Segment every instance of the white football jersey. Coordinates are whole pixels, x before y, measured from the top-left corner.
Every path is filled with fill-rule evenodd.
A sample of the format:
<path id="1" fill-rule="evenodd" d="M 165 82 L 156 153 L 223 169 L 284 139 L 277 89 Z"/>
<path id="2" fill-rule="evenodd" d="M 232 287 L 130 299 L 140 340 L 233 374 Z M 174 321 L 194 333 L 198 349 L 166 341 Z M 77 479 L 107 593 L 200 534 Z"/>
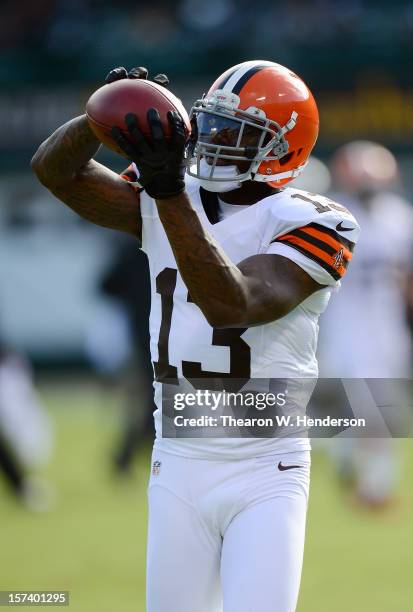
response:
<path id="1" fill-rule="evenodd" d="M 192 302 L 178 269 L 154 200 L 145 192 L 141 191 L 142 248 L 149 258 L 152 293 L 150 321 L 151 353 L 155 374 L 155 401 L 156 447 L 168 452 L 192 457 L 233 459 L 309 448 L 309 440 L 303 437 L 251 438 L 163 438 L 161 412 L 162 380 L 174 378 L 189 380 L 207 378 L 255 379 L 270 378 L 315 379 L 318 373 L 316 354 L 319 315 L 325 310 L 332 290 L 338 286 L 352 256 L 352 251 L 359 234 L 359 227 L 354 217 L 343 207 L 324 197 L 291 188 L 285 189 L 249 206 L 238 207 L 234 215 L 220 211 L 217 196 L 199 188 L 198 180 L 187 177 L 187 192 L 201 222 L 236 265 L 249 256 L 261 254 L 277 254 L 292 260 L 320 284 L 320 288 L 287 315 L 270 323 L 245 329 L 214 330 L 208 323 L 198 306 Z"/>

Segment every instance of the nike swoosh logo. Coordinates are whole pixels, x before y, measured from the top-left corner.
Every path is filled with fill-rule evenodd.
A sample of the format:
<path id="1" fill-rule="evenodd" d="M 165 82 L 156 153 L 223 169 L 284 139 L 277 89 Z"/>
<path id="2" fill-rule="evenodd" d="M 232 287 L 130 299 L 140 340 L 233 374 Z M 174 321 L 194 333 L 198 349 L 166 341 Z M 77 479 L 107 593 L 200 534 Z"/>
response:
<path id="1" fill-rule="evenodd" d="M 350 228 L 344 227 L 342 226 L 342 222 L 340 222 L 340 223 L 336 225 L 336 230 L 339 231 L 344 232 L 352 231 L 356 228 L 352 227 Z"/>
<path id="2" fill-rule="evenodd" d="M 292 469 L 300 468 L 303 466 L 297 465 L 283 465 L 282 462 L 279 462 L 278 466 L 278 470 L 283 471 L 289 470 Z"/>

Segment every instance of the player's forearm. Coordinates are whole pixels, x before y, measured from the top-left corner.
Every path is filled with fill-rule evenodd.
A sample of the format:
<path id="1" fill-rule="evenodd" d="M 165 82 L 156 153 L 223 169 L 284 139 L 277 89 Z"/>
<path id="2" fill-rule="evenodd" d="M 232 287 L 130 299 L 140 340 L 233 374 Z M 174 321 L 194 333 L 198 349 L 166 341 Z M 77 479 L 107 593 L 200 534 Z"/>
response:
<path id="1" fill-rule="evenodd" d="M 38 178 L 45 186 L 50 187 L 61 185 L 71 180 L 93 157 L 100 147 L 100 143 L 89 128 L 86 116 L 82 115 L 73 119 L 60 127 L 46 140 L 39 147 L 32 159 L 32 167 Z"/>
<path id="2" fill-rule="evenodd" d="M 248 295 L 247 287 L 243 275 L 236 265 L 232 262 L 214 238 L 203 228 L 196 212 L 193 208 L 186 192 L 174 198 L 157 201 L 158 211 L 176 259 L 179 270 L 193 301 L 199 306 L 209 323 L 215 327 L 224 327 L 244 318 L 247 307 Z"/>
<path id="3" fill-rule="evenodd" d="M 47 139 L 39 148 L 32 160 L 32 167 L 40 181 L 60 200 L 83 218 L 97 225 L 126 232 L 140 239 L 141 225 L 139 197 L 132 185 L 104 166 L 92 159 L 100 145 L 88 126 L 86 117 L 81 115 L 62 126 Z"/>

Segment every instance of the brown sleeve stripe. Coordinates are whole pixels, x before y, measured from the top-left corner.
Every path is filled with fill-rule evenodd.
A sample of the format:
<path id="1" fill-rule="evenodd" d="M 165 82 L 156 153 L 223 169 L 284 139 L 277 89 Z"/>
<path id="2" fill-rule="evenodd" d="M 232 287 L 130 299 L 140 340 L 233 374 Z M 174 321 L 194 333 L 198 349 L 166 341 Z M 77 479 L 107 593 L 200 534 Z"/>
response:
<path id="1" fill-rule="evenodd" d="M 348 261 L 352 259 L 352 252 L 346 247 L 342 241 L 337 240 L 327 233 L 311 227 L 306 226 L 293 231 L 292 233 L 298 232 L 302 233 L 302 237 L 309 242 L 311 242 L 331 255 L 335 255 L 339 249 L 343 249 L 344 258 Z"/>
<path id="2" fill-rule="evenodd" d="M 338 248 L 329 244 L 325 242 L 317 236 L 309 232 L 305 232 L 306 228 L 299 228 L 292 231 L 285 236 L 294 236 L 298 237 L 307 242 L 331 255 L 335 255 L 339 247 Z M 276 239 L 284 240 L 284 236 Z"/>
<path id="3" fill-rule="evenodd" d="M 332 229 L 316 223 L 311 223 L 304 227 L 306 228 L 310 228 L 321 232 L 329 236 L 333 239 L 340 243 L 344 246 L 352 253 L 354 249 L 355 243 L 344 237 L 336 231 Z M 305 228 L 300 228 L 303 229 Z"/>
<path id="4" fill-rule="evenodd" d="M 296 228 L 287 234 L 275 238 L 272 242 L 283 242 L 315 261 L 332 275 L 335 280 L 339 280 L 345 274 L 348 264 L 352 257 L 352 253 L 348 247 L 349 244 L 353 246 L 355 245 L 346 239 L 342 241 L 342 237 L 336 232 L 317 224 L 310 224 L 300 228 Z"/>
<path id="5" fill-rule="evenodd" d="M 295 249 L 303 254 L 317 263 L 327 271 L 336 280 L 340 280 L 346 271 L 344 267 L 336 270 L 331 264 L 320 257 L 314 252 L 309 251 L 306 247 L 299 243 L 300 238 L 292 237 L 293 241 L 285 241 L 287 245 Z"/>

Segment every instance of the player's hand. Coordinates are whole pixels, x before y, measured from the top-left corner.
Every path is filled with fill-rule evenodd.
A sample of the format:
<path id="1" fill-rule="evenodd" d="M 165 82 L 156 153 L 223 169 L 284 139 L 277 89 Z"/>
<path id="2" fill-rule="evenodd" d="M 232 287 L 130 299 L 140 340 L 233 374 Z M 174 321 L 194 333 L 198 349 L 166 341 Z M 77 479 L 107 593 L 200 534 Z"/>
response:
<path id="1" fill-rule="evenodd" d="M 128 71 L 124 66 L 112 69 L 107 75 L 105 79 L 105 83 L 109 84 L 116 81 L 127 78 L 132 79 L 148 79 L 148 69 L 145 67 L 135 67 Z M 152 80 L 162 86 L 167 87 L 169 84 L 169 79 L 166 74 L 161 73 L 155 76 Z"/>
<path id="2" fill-rule="evenodd" d="M 118 145 L 136 165 L 140 173 L 139 182 L 150 196 L 156 199 L 166 199 L 177 196 L 185 190 L 184 176 L 186 167 L 184 153 L 187 137 L 184 121 L 178 112 L 174 111 L 168 112 L 167 116 L 171 131 L 171 138 L 166 138 L 159 114 L 155 108 L 150 108 L 147 113 L 147 117 L 151 132 L 151 138 L 146 138 L 141 130 L 136 116 L 130 113 L 125 116 L 125 123 L 129 133 L 127 139 L 118 127 L 112 127 L 111 134 Z"/>

